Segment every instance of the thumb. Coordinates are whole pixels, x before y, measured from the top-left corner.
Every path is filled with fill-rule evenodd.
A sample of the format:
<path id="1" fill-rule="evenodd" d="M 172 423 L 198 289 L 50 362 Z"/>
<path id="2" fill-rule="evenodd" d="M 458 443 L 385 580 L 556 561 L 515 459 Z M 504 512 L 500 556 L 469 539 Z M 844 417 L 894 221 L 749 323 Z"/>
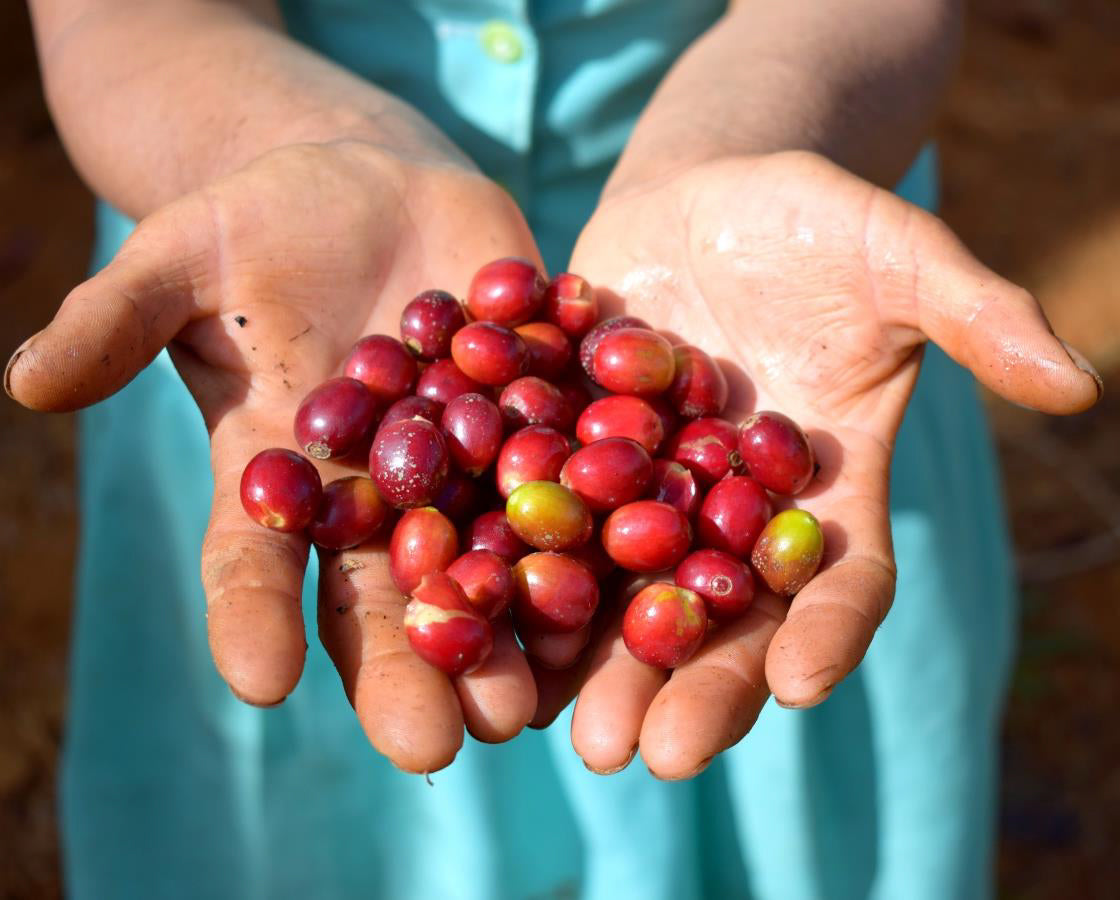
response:
<path id="1" fill-rule="evenodd" d="M 1000 277 L 978 261 L 940 220 L 922 213 L 922 220 L 913 230 L 912 257 L 916 266 L 916 327 L 960 364 L 968 368 L 985 386 L 1009 401 L 1051 414 L 1069 414 L 1084 411 L 1095 404 L 1104 391 L 1101 377 L 1081 353 L 1055 336 L 1039 304 L 1029 292 Z"/>
<path id="2" fill-rule="evenodd" d="M 178 201 L 144 220 L 107 266 L 68 294 L 50 324 L 17 349 L 5 368 L 4 387 L 9 396 L 32 410 L 63 412 L 91 405 L 118 391 L 155 358 L 196 312 L 208 254 L 199 248 L 198 234 L 208 234 L 209 220 L 201 217 L 205 201 L 197 194 Z M 195 226 L 200 222 L 208 223 L 201 229 Z"/>

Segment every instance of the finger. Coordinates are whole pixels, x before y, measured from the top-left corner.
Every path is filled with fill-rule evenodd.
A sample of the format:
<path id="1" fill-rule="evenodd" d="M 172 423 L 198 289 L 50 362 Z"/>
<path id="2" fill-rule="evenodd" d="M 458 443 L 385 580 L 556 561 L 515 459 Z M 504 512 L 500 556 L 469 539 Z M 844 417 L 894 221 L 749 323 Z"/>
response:
<path id="1" fill-rule="evenodd" d="M 518 633 L 526 653 L 544 668 L 555 669 L 563 669 L 572 665 L 577 659 L 588 644 L 591 633 L 591 626 L 586 626 L 573 632 L 567 633 L 545 633 L 533 631 L 522 627 Z"/>
<path id="2" fill-rule="evenodd" d="M 544 729 L 552 723 L 577 695 L 585 678 L 591 654 L 586 652 L 581 654 L 573 664 L 564 669 L 553 669 L 545 667 L 532 657 L 526 657 L 536 684 L 537 700 L 537 708 L 528 726 L 534 729 Z"/>
<path id="3" fill-rule="evenodd" d="M 572 721 L 572 744 L 589 769 L 601 774 L 616 773 L 627 766 L 637 749 L 643 720 L 651 703 L 668 678 L 667 673 L 638 661 L 626 648 L 621 635 L 621 618 L 616 617 L 612 625 L 597 642 L 591 656 L 588 676 L 577 701 Z"/>
<path id="4" fill-rule="evenodd" d="M 210 233 L 200 207 L 206 205 L 197 195 L 179 201 L 142 222 L 109 265 L 69 293 L 49 325 L 18 348 L 5 369 L 4 386 L 9 395 L 28 408 L 46 411 L 68 411 L 88 406 L 118 391 L 146 366 L 198 311 L 209 250 L 200 246 L 198 235 Z"/>
<path id="5" fill-rule="evenodd" d="M 536 686 L 528 663 L 514 636 L 508 615 L 493 622 L 494 630 L 494 648 L 482 667 L 454 681 L 467 729 L 476 739 L 489 743 L 504 742 L 514 737 L 533 719 L 537 706 Z"/>
<path id="6" fill-rule="evenodd" d="M 673 672 L 672 676 L 652 701 L 641 727 L 640 750 L 643 760 L 656 777 L 669 780 L 689 778 L 699 774 L 716 755 L 741 740 L 754 724 L 769 695 L 764 670 L 767 647 L 781 623 L 785 610 L 783 601 L 767 592 L 759 595 L 743 617 L 713 633 L 697 655 Z"/>
<path id="7" fill-rule="evenodd" d="M 1048 413 L 1061 414 L 1076 413 L 1091 407 L 1104 391 L 1101 377 L 1081 353 L 1054 336 L 1037 300 L 1025 290 L 1000 277 L 976 260 L 950 230 L 934 217 L 915 213 L 917 225 L 912 231 L 917 272 L 915 317 L 918 328 L 993 391 L 1013 402 Z"/>
<path id="8" fill-rule="evenodd" d="M 463 742 L 463 713 L 454 687 L 446 675 L 422 660 L 410 649 L 403 623 L 405 599 L 391 583 L 384 544 L 373 542 L 358 548 L 323 557 L 320 574 L 318 618 L 320 639 L 338 670 L 349 699 L 370 742 L 398 768 L 412 773 L 429 773 L 451 764 Z"/>
<path id="9" fill-rule="evenodd" d="M 821 521 L 825 539 L 825 556 L 819 573 L 794 597 L 788 613 L 766 656 L 766 678 L 775 697 L 783 705 L 797 707 L 811 706 L 824 700 L 834 686 L 859 664 L 892 603 L 896 578 L 889 523 L 888 486 L 888 447 L 859 433 L 837 432 L 843 445 L 843 465 L 827 495 L 805 504 Z"/>
<path id="10" fill-rule="evenodd" d="M 237 696 L 254 705 L 273 705 L 282 701 L 294 688 L 302 672 L 307 645 L 301 604 L 302 584 L 310 544 L 302 533 L 286 534 L 263 528 L 247 516 L 240 502 L 240 477 L 245 462 L 263 445 L 283 446 L 285 436 L 276 434 L 244 412 L 227 415 L 212 435 L 212 457 L 215 491 L 208 530 L 202 548 L 202 579 L 207 601 L 207 626 L 211 650 L 217 669 Z"/>

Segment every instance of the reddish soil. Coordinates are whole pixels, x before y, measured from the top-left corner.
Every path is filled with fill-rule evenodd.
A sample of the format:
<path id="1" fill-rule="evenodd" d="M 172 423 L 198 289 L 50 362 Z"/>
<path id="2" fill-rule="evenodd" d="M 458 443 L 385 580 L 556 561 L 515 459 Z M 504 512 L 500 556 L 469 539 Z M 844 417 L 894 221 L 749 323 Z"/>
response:
<path id="1" fill-rule="evenodd" d="M 1109 395 L 1095 411 L 1069 420 L 1050 420 L 992 401 L 1024 587 L 1024 632 L 1005 733 L 1000 866 L 1001 896 L 1031 900 L 1112 897 L 1120 875 L 1120 766 L 1120 731 L 1115 722 L 1115 690 L 1120 670 L 1120 453 L 1120 400 Z M 950 94 L 939 130 L 945 168 L 945 217 L 983 260 L 1036 293 L 1052 317 L 1056 332 L 1079 345 L 1107 372 L 1120 373 L 1120 53 L 1120 5 L 1108 0 L 987 0 L 972 17 L 964 67 Z M 5 398 L 0 407 L 0 649 L 0 898 L 60 896 L 55 808 L 55 764 L 62 727 L 75 524 L 73 419 L 27 414 Z M 44 322 L 85 268 L 91 231 L 91 200 L 67 162 L 42 102 L 24 7 L 0 4 L 0 147 L 0 352 L 4 357 Z"/>

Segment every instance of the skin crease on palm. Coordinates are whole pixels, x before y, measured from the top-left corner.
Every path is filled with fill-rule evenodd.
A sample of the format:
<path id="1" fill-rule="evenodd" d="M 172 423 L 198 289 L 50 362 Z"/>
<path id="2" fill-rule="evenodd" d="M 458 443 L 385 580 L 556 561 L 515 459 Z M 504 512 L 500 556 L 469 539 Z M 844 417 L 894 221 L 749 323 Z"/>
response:
<path id="1" fill-rule="evenodd" d="M 625 309 L 707 350 L 729 367 L 733 388 L 731 419 L 754 408 L 780 408 L 809 430 L 819 453 L 822 477 L 797 500 L 822 520 L 831 551 L 822 570 L 791 604 L 763 594 L 745 618 L 722 630 L 670 678 L 631 659 L 611 623 L 602 634 L 538 641 L 551 666 L 563 664 L 591 644 L 575 666 L 561 673 L 525 660 L 508 629 L 499 630 L 493 656 L 482 669 L 453 683 L 412 655 L 402 630 L 403 600 L 389 582 L 383 545 L 369 546 L 322 559 L 319 630 L 371 742 L 403 770 L 432 772 L 453 760 L 467 728 L 483 741 L 508 740 L 526 724 L 543 725 L 582 687 L 573 720 L 573 745 L 592 769 L 612 772 L 637 752 L 660 778 L 688 777 L 747 732 L 771 691 L 786 705 L 812 705 L 857 664 L 892 600 L 894 581 L 885 492 L 891 444 L 918 370 L 922 342 L 930 337 L 1011 400 L 1052 412 L 1074 412 L 1092 405 L 1100 389 L 1051 336 L 1032 299 L 975 262 L 939 221 L 808 153 L 716 161 L 604 202 L 583 233 L 569 267 L 602 288 L 605 316 Z M 146 219 L 109 267 L 71 293 L 53 323 L 18 351 L 5 376 L 9 392 L 32 409 L 76 409 L 114 393 L 167 344 L 211 431 L 216 493 L 202 560 L 210 639 L 218 669 L 239 697 L 262 706 L 280 702 L 298 682 L 306 648 L 299 594 L 308 548 L 305 538 L 264 531 L 245 517 L 236 494 L 241 468 L 263 446 L 292 446 L 291 417 L 305 391 L 335 372 L 347 350 L 364 333 L 395 333 L 402 303 L 425 287 L 462 291 L 481 263 L 506 254 L 539 259 L 521 215 L 503 192 L 473 172 L 411 165 L 363 144 L 281 149 Z M 325 481 L 344 473 L 338 464 L 319 464 Z"/>

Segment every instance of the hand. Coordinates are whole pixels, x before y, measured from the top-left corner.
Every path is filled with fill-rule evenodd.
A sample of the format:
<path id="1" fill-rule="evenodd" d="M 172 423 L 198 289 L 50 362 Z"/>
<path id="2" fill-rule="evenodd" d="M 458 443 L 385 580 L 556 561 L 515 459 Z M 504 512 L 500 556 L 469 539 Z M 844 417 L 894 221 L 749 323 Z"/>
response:
<path id="1" fill-rule="evenodd" d="M 888 518 L 888 474 L 894 439 L 917 377 L 923 344 L 931 339 L 990 388 L 1012 401 L 1051 413 L 1074 413 L 1093 405 L 1100 392 L 1099 375 L 1055 338 L 1033 298 L 979 264 L 938 219 L 811 154 L 789 153 L 763 157 L 722 160 L 605 200 L 584 230 L 570 268 L 604 289 L 608 316 L 624 309 L 707 351 L 748 377 L 734 378 L 727 417 L 736 422 L 752 409 L 775 409 L 789 414 L 811 433 L 819 456 L 820 476 L 795 502 L 818 516 L 826 533 L 826 558 L 818 575 L 790 603 L 763 592 L 743 619 L 719 631 L 692 660 L 669 675 L 636 662 L 624 649 L 616 622 L 593 649 L 572 724 L 573 745 L 592 769 L 609 772 L 625 765 L 637 748 L 655 776 L 688 778 L 749 731 L 771 691 L 782 705 L 805 707 L 818 703 L 859 663 L 892 601 L 896 578 Z M 541 696 L 559 708 L 559 689 L 541 683 Z"/>
<path id="2" fill-rule="evenodd" d="M 109 266 L 69 294 L 52 323 L 13 356 L 4 380 L 10 395 L 35 410 L 69 410 L 92 404 L 120 389 L 166 346 L 204 416 L 211 438 L 216 493 L 202 557 L 210 642 L 218 670 L 240 698 L 263 707 L 281 702 L 299 680 L 307 646 L 299 596 L 309 548 L 306 537 L 268 531 L 248 519 L 239 501 L 240 472 L 255 452 L 270 446 L 293 446 L 293 411 L 308 389 L 335 373 L 355 339 L 370 333 L 396 334 L 403 303 L 427 287 L 462 291 L 479 263 L 507 254 L 539 259 L 530 234 L 509 196 L 480 176 L 457 167 L 423 166 L 393 157 L 366 144 L 299 145 L 272 152 L 235 174 L 176 201 L 143 221 Z M 449 764 L 463 741 L 463 724 L 481 741 L 512 738 L 528 722 L 537 704 L 533 678 L 508 626 L 497 627 L 494 652 L 483 668 L 453 682 L 411 653 L 402 626 L 404 600 L 389 580 L 383 542 L 324 559 L 320 577 L 320 633 L 373 746 L 403 769 L 425 773 Z M 324 482 L 350 471 L 330 462 L 319 466 Z"/>

